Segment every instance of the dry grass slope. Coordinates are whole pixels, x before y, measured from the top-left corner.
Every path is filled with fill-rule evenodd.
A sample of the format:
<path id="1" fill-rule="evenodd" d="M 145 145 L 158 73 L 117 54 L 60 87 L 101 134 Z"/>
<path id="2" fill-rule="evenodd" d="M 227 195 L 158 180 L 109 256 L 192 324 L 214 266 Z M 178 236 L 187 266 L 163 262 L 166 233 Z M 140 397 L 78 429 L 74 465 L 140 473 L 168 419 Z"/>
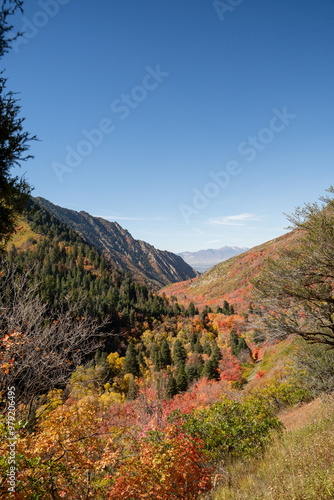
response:
<path id="1" fill-rule="evenodd" d="M 298 240 L 298 232 L 293 231 L 280 237 L 253 248 L 246 252 L 221 263 L 215 266 L 198 278 L 168 286 L 163 291 L 169 296 L 173 295 L 177 297 L 180 302 L 188 305 L 191 300 L 196 306 L 200 307 L 206 304 L 213 306 L 222 306 L 224 299 L 237 306 L 238 312 L 246 312 L 251 298 L 252 285 L 250 283 L 250 279 L 258 275 L 262 269 L 265 261 L 269 257 L 274 258 L 281 249 L 290 247 L 295 245 Z"/>
<path id="2" fill-rule="evenodd" d="M 42 237 L 41 235 L 34 232 L 26 221 L 22 219 L 18 225 L 13 236 L 7 246 L 8 250 L 13 244 L 17 249 L 25 251 L 32 243 L 32 241 L 39 241 Z"/>
<path id="3" fill-rule="evenodd" d="M 275 438 L 263 457 L 243 463 L 239 462 L 228 466 L 229 485 L 223 485 L 216 493 L 213 500 L 333 500 L 334 493 L 334 396 L 330 396 L 323 401 L 314 401 L 311 405 L 307 404 L 290 411 L 282 416 L 282 421 L 286 423 L 289 429 L 281 438 Z"/>

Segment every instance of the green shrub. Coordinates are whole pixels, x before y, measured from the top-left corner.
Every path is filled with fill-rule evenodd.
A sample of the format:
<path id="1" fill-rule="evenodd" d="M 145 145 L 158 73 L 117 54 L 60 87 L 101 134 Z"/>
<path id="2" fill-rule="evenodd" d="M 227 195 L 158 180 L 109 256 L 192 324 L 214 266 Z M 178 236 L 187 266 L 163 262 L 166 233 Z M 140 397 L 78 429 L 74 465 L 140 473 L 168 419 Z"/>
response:
<path id="1" fill-rule="evenodd" d="M 185 430 L 191 434 L 199 436 L 204 441 L 204 449 L 208 458 L 214 461 L 230 458 L 235 458 L 240 456 L 256 454 L 264 445 L 267 441 L 271 432 L 273 429 L 280 430 L 283 426 L 276 418 L 273 410 L 263 398 L 249 397 L 241 402 L 228 399 L 218 402 L 207 409 L 195 410 L 189 415 L 185 424 Z"/>
<path id="2" fill-rule="evenodd" d="M 288 499 L 301 500 L 333 500 L 334 494 L 334 398 L 330 398 L 318 407 L 312 423 L 299 429 L 287 432 L 269 444 L 262 458 L 256 457 L 246 461 L 240 460 L 232 464 L 228 464 L 225 470 L 225 475 L 228 479 L 228 484 L 225 480 L 213 496 L 214 500 L 257 500 L 261 499 L 272 500 L 284 500 Z"/>

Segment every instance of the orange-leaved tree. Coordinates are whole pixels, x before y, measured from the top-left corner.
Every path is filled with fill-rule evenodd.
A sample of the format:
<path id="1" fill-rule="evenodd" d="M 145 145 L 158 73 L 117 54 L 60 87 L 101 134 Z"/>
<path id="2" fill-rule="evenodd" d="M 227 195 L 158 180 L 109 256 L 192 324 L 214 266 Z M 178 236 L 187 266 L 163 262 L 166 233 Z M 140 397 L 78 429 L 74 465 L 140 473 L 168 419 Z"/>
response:
<path id="1" fill-rule="evenodd" d="M 158 434 L 155 439 L 142 438 L 135 447 L 134 454 L 125 461 L 116 474 L 113 485 L 109 492 L 109 500 L 128 500 L 144 498 L 159 500 L 190 500 L 198 498 L 199 493 L 205 493 L 211 489 L 211 478 L 212 468 L 205 463 L 202 451 L 203 444 L 198 438 L 190 436 L 182 432 L 175 426 L 171 424 Z"/>

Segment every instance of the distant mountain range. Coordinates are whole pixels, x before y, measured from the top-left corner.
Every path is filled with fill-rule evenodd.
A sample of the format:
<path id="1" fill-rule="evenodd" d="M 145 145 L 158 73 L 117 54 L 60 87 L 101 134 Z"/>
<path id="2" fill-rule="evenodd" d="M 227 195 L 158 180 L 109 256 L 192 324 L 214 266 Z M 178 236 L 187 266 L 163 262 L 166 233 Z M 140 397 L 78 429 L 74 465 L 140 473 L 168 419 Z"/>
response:
<path id="1" fill-rule="evenodd" d="M 35 201 L 50 212 L 59 220 L 75 231 L 86 241 L 91 244 L 113 262 L 123 271 L 130 271 L 134 278 L 152 286 L 156 289 L 168 284 L 195 278 L 199 274 L 178 255 L 166 251 L 162 251 L 143 241 L 134 239 L 128 231 L 124 229 L 116 222 L 111 222 L 99 217 L 94 217 L 83 211 L 79 212 L 58 206 L 43 198 L 37 197 Z"/>
<path id="2" fill-rule="evenodd" d="M 212 249 L 202 250 L 194 252 L 182 252 L 177 254 L 182 257 L 185 262 L 198 271 L 202 273 L 208 270 L 213 266 L 217 264 L 249 250 L 249 248 L 243 247 L 229 246 L 225 246 L 219 249 Z"/>

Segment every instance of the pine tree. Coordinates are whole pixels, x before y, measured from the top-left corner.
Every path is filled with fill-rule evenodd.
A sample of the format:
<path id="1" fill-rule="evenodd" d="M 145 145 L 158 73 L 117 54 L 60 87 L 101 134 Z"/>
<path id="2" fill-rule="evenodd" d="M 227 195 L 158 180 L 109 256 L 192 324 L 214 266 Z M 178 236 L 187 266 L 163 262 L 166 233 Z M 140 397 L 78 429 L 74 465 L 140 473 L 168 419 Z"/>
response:
<path id="1" fill-rule="evenodd" d="M 176 381 L 177 388 L 179 392 L 183 392 L 187 390 L 188 385 L 188 381 L 186 373 L 184 364 L 180 364 L 177 371 L 175 379 Z"/>
<path id="2" fill-rule="evenodd" d="M 201 354 L 203 353 L 203 349 L 202 345 L 199 340 L 198 341 L 194 347 L 194 352 L 199 353 L 197 354 Z"/>
<path id="3" fill-rule="evenodd" d="M 156 371 L 158 371 L 162 368 L 161 351 L 159 348 L 158 344 L 155 342 L 154 342 L 151 347 L 150 353 L 150 357 L 154 365 Z"/>
<path id="4" fill-rule="evenodd" d="M 128 391 L 127 394 L 126 399 L 131 401 L 132 400 L 136 399 L 136 398 L 138 395 L 138 388 L 135 382 L 134 377 L 131 377 L 129 383 Z"/>
<path id="5" fill-rule="evenodd" d="M 123 370 L 124 374 L 131 373 L 134 377 L 138 377 L 140 372 L 139 371 L 139 363 L 138 363 L 136 350 L 133 344 L 129 344 L 128 348 L 127 349 L 124 361 Z"/>
<path id="6" fill-rule="evenodd" d="M 205 327 L 206 324 L 208 319 L 208 314 L 207 312 L 203 310 L 200 316 L 200 320 L 201 320 L 203 326 Z"/>
<path id="7" fill-rule="evenodd" d="M 138 357 L 137 357 L 139 365 L 144 369 L 145 369 L 147 365 L 146 366 L 146 362 L 143 354 L 142 351 L 139 351 Z"/>
<path id="8" fill-rule="evenodd" d="M 191 317 L 195 316 L 196 312 L 196 309 L 193 302 L 190 302 L 188 309 L 188 316 Z"/>
<path id="9" fill-rule="evenodd" d="M 172 361 L 171 357 L 171 353 L 169 345 L 166 339 L 164 339 L 161 346 L 161 367 L 163 368 L 167 368 L 168 365 L 171 365 Z"/>
<path id="10" fill-rule="evenodd" d="M 230 333 L 231 355 L 237 356 L 238 354 L 238 352 L 239 338 L 235 329 L 232 329 Z"/>
<path id="11" fill-rule="evenodd" d="M 206 363 L 204 367 L 203 374 L 204 377 L 205 375 L 208 379 L 209 380 L 219 380 L 219 373 L 212 359 L 209 359 Z"/>
<path id="12" fill-rule="evenodd" d="M 14 232 L 17 224 L 19 215 L 23 212 L 28 201 L 31 189 L 25 179 L 11 175 L 11 170 L 32 156 L 25 155 L 29 148 L 29 142 L 36 137 L 30 136 L 23 128 L 24 119 L 20 117 L 20 106 L 18 105 L 13 93 L 6 90 L 6 80 L 1 71 L 0 76 L 0 121 L 1 125 L 0 144 L 0 183 L 1 187 L 0 210 L 0 251 L 2 252 L 8 240 Z M 0 11 L 0 43 L 2 40 L 4 25 L 4 5 Z"/>
<path id="13" fill-rule="evenodd" d="M 166 390 L 166 394 L 168 399 L 170 399 L 176 395 L 177 393 L 178 395 L 178 389 L 176 381 L 171 371 L 168 374 L 168 380 Z"/>
<path id="14" fill-rule="evenodd" d="M 207 342 L 205 342 L 203 350 L 204 354 L 208 354 L 206 355 L 211 356 L 211 348 L 209 343 Z"/>
<path id="15" fill-rule="evenodd" d="M 197 334 L 194 332 L 192 332 L 191 338 L 190 340 L 192 351 L 194 351 L 194 349 L 197 343 Z"/>
<path id="16" fill-rule="evenodd" d="M 245 337 L 241 337 L 239 340 L 238 347 L 238 353 L 239 355 L 241 351 L 245 350 L 249 350 L 249 348 L 244 338 Z"/>
<path id="17" fill-rule="evenodd" d="M 177 366 L 184 365 L 187 358 L 187 354 L 183 345 L 179 339 L 176 339 L 176 340 L 173 347 L 173 356 L 174 364 L 179 365 Z"/>
<path id="18" fill-rule="evenodd" d="M 211 360 L 213 361 L 215 368 L 218 368 L 219 366 L 219 362 L 222 358 L 222 355 L 220 350 L 216 342 L 214 342 L 212 350 Z"/>
<path id="19" fill-rule="evenodd" d="M 201 354 L 199 354 L 198 359 L 198 364 L 196 365 L 197 377 L 197 378 L 201 378 L 203 375 L 204 366 L 204 362 L 203 358 Z"/>
<path id="20" fill-rule="evenodd" d="M 186 366 L 186 373 L 189 384 L 190 384 L 195 380 L 198 378 L 199 378 L 198 375 L 197 367 L 195 365 L 191 364 L 191 365 Z"/>

